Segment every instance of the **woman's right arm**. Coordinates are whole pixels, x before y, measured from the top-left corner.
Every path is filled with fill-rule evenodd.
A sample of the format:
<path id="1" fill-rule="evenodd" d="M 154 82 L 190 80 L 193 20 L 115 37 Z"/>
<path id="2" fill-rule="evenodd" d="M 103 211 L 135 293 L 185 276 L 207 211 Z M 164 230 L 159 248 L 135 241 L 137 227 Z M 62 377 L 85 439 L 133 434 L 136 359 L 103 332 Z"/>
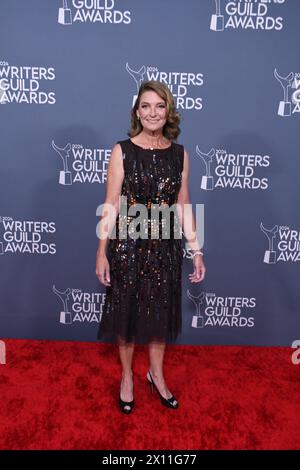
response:
<path id="1" fill-rule="evenodd" d="M 97 276 L 103 273 L 103 267 L 107 267 L 108 265 L 102 266 L 104 260 L 106 260 L 106 250 L 108 239 L 112 229 L 114 226 L 119 210 L 120 197 L 122 185 L 124 179 L 123 156 L 120 144 L 115 144 L 112 150 L 108 167 L 104 207 L 101 219 L 99 223 L 100 238 L 97 251 L 96 272 Z M 102 282 L 100 278 L 98 279 Z"/>

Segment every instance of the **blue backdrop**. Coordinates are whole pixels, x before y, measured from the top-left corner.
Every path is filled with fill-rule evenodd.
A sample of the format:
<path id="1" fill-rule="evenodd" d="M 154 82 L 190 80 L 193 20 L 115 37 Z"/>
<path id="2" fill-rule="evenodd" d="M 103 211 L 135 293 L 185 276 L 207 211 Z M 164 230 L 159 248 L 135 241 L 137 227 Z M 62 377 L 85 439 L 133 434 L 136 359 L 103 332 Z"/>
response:
<path id="1" fill-rule="evenodd" d="M 185 251 L 182 289 L 183 331 L 179 344 L 225 344 L 290 345 L 300 334 L 299 260 L 300 256 L 299 188 L 300 156 L 299 129 L 300 94 L 299 29 L 300 4 L 298 0 L 249 1 L 179 0 L 106 0 L 3 0 L 1 4 L 0 111 L 1 118 L 0 253 L 0 337 L 95 341 L 105 294 L 95 275 L 97 206 L 104 202 L 106 175 L 111 149 L 117 140 L 126 139 L 130 123 L 130 112 L 141 81 L 153 79 L 164 81 L 174 94 L 182 120 L 178 142 L 184 145 L 190 156 L 190 192 L 193 205 L 204 204 L 204 245 L 207 274 L 203 284 L 190 284 L 187 278 L 193 267 L 189 252 Z"/>

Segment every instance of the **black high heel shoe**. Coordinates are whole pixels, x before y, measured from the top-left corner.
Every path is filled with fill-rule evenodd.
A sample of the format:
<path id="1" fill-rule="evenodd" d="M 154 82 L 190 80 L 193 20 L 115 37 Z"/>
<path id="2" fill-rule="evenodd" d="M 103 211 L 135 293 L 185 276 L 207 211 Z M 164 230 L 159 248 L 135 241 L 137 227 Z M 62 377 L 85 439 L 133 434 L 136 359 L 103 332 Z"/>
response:
<path id="1" fill-rule="evenodd" d="M 129 402 L 123 401 L 119 395 L 119 404 L 121 411 L 125 414 L 130 414 L 132 411 L 134 407 L 134 400 L 133 400 Z"/>
<path id="2" fill-rule="evenodd" d="M 159 391 L 154 381 L 150 371 L 148 371 L 147 375 L 147 379 L 149 384 L 151 388 L 151 392 L 153 395 L 153 388 L 155 388 L 160 398 L 162 404 L 167 407 L 173 409 L 177 409 L 179 406 L 179 404 L 175 397 L 173 395 L 169 398 L 168 399 L 163 397 Z"/>
<path id="3" fill-rule="evenodd" d="M 134 400 L 130 401 L 132 402 L 127 402 L 123 401 L 119 396 L 119 405 L 122 412 L 126 414 L 130 414 L 132 412 L 134 405 Z"/>

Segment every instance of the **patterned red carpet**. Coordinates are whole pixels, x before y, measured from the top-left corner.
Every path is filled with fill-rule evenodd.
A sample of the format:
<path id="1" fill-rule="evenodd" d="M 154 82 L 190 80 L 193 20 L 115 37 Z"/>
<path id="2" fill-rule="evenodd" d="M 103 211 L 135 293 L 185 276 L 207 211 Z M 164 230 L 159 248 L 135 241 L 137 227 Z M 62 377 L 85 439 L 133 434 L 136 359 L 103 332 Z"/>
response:
<path id="1" fill-rule="evenodd" d="M 279 348 L 211 346 L 169 346 L 166 355 L 165 375 L 170 388 L 180 402 L 179 410 L 170 410 L 162 406 L 157 395 L 151 395 L 145 380 L 148 362 L 146 347 L 137 346 L 135 356 L 135 390 L 136 408 L 130 416 L 121 414 L 117 406 L 120 369 L 116 346 L 94 343 L 24 340 L 6 340 L 7 357 L 5 365 L 0 365 L 1 417 L 0 422 L 0 449 L 154 449 L 300 449 L 300 365 L 293 365 L 291 361 L 291 348 Z"/>

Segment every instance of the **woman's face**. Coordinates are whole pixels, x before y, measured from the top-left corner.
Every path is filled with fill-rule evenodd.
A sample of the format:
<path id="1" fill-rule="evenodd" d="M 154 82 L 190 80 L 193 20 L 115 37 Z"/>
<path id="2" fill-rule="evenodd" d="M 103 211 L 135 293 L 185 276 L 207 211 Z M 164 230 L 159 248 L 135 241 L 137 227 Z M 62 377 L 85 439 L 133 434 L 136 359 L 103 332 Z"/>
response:
<path id="1" fill-rule="evenodd" d="M 140 118 L 140 122 L 144 129 L 151 131 L 156 131 L 162 128 L 165 124 L 167 120 L 167 109 L 165 101 L 154 91 L 145 91 L 141 96 L 140 102 L 139 106 L 137 110 L 137 114 Z"/>

